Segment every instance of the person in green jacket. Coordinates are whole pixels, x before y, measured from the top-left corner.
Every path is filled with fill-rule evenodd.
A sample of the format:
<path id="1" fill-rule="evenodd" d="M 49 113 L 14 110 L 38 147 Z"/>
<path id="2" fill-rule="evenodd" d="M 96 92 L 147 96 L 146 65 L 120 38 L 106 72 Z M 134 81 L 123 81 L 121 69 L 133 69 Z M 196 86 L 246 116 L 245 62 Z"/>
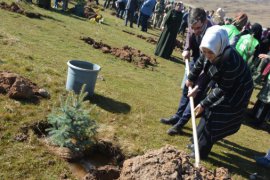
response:
<path id="1" fill-rule="evenodd" d="M 241 13 L 239 14 L 233 19 L 232 24 L 223 25 L 223 26 L 225 29 L 227 31 L 230 42 L 231 45 L 235 44 L 236 38 L 236 36 L 240 34 L 243 28 L 246 24 L 248 20 L 248 16 L 244 13 Z"/>
<path id="2" fill-rule="evenodd" d="M 262 32 L 262 27 L 260 24 L 256 23 L 254 23 L 251 28 L 250 33 L 251 34 L 242 35 L 236 44 L 236 46 L 235 47 L 238 52 L 246 62 L 251 58 L 255 51 L 255 50 L 259 48 L 259 42 L 261 38 Z"/>
<path id="3" fill-rule="evenodd" d="M 181 5 L 179 2 L 174 9 L 170 10 L 167 14 L 165 18 L 164 24 L 164 28 L 159 38 L 155 51 L 155 55 L 162 57 L 166 59 L 169 59 L 172 53 L 175 46 L 175 44 L 177 33 L 181 23 L 182 19 Z"/>

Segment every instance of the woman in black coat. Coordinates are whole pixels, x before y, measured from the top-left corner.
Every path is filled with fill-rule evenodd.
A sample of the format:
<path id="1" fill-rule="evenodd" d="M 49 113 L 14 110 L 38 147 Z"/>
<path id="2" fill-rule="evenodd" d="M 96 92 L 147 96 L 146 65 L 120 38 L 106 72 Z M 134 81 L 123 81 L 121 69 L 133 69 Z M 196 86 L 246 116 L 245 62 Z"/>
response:
<path id="1" fill-rule="evenodd" d="M 215 84 L 210 93 L 199 103 L 195 109 L 197 115 L 202 114 L 202 118 L 198 127 L 200 130 L 198 133 L 198 139 L 200 154 L 201 158 L 206 158 L 210 152 L 212 147 L 215 142 L 229 135 L 236 133 L 240 128 L 243 116 L 247 106 L 253 90 L 253 81 L 248 67 L 236 50 L 229 46 L 229 41 L 227 32 L 220 26 L 216 25 L 208 28 L 201 42 L 200 49 L 202 51 L 202 55 L 198 60 L 188 77 L 186 84 L 189 87 L 193 87 L 194 82 L 198 79 L 200 73 L 204 72 L 207 76 L 207 81 L 212 80 Z M 193 96 L 192 90 L 189 96 Z"/>
<path id="2" fill-rule="evenodd" d="M 181 4 L 177 4 L 175 8 L 175 9 L 170 10 L 166 16 L 164 22 L 164 28 L 160 36 L 156 47 L 155 54 L 156 55 L 162 57 L 166 59 L 169 59 L 172 53 L 176 43 L 176 39 L 177 33 L 181 24 L 182 19 Z"/>

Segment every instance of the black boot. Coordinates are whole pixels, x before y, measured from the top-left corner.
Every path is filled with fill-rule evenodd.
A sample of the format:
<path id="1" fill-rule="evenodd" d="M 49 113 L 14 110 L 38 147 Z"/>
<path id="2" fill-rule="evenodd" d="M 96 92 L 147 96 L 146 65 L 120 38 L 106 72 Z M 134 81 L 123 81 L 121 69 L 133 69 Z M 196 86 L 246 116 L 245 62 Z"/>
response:
<path id="1" fill-rule="evenodd" d="M 181 134 L 182 130 L 182 126 L 178 124 L 176 124 L 167 131 L 168 135 L 172 135 L 170 136 L 174 135 Z"/>
<path id="2" fill-rule="evenodd" d="M 161 118 L 160 121 L 161 123 L 169 125 L 173 125 L 177 123 L 179 119 L 178 117 L 173 116 L 169 118 Z"/>

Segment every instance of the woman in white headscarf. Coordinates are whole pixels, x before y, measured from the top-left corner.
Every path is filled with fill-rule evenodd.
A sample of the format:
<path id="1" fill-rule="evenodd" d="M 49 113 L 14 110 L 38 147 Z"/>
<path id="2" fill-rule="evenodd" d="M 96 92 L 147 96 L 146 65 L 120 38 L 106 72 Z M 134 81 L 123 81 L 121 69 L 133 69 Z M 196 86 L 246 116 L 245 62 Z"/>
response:
<path id="1" fill-rule="evenodd" d="M 215 84 L 211 91 L 195 108 L 196 115 L 203 115 L 197 129 L 203 129 L 198 132 L 198 139 L 201 158 L 206 158 L 210 152 L 212 147 L 215 142 L 229 135 L 236 133 L 240 128 L 242 119 L 249 100 L 253 90 L 253 83 L 250 72 L 246 64 L 238 53 L 229 45 L 229 41 L 227 33 L 221 26 L 216 25 L 208 28 L 202 40 L 200 47 L 202 54 L 189 75 L 186 85 L 192 88 L 200 73 L 204 72 L 207 76 L 209 81 L 212 80 Z M 189 96 L 194 96 L 194 93 L 189 93 Z"/>

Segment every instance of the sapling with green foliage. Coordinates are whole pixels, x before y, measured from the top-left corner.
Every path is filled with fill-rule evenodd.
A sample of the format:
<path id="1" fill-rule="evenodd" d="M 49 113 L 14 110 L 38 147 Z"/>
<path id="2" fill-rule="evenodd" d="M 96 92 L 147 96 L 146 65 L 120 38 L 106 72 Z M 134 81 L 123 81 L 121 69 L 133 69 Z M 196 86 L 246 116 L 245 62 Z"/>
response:
<path id="1" fill-rule="evenodd" d="M 61 147 L 66 147 L 73 151 L 84 151 L 88 147 L 94 142 L 94 137 L 96 133 L 97 125 L 95 120 L 90 119 L 89 114 L 90 116 L 90 110 L 86 109 L 84 100 L 88 93 L 84 91 L 85 85 L 82 88 L 81 92 L 77 96 L 74 92 L 70 92 L 65 99 L 62 95 L 60 101 L 60 107 L 54 109 L 52 113 L 48 115 L 48 121 L 53 127 L 46 129 L 49 133 L 49 137 L 52 143 Z"/>

